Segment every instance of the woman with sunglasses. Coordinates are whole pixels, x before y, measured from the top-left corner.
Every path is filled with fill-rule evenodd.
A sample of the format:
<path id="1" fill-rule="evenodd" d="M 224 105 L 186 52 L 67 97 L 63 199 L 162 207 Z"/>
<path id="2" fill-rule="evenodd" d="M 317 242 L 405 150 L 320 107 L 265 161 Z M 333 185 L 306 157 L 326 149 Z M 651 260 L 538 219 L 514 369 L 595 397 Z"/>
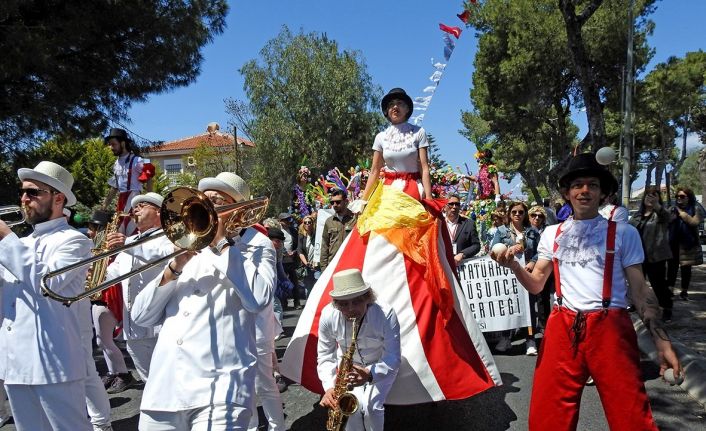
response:
<path id="1" fill-rule="evenodd" d="M 538 294 L 539 300 L 531 307 L 532 313 L 536 312 L 537 321 L 536 328 L 546 328 L 547 319 L 551 311 L 551 296 L 554 292 L 554 278 L 552 273 L 548 279 L 543 290 Z M 549 216 L 545 207 L 537 205 L 529 209 L 529 219 L 531 228 L 537 231 L 537 243 L 548 224 Z M 526 269 L 531 273 L 538 259 L 538 255 L 536 252 L 526 266 Z M 531 302 L 533 295 L 530 295 Z"/>
<path id="2" fill-rule="evenodd" d="M 670 244 L 673 258 L 668 262 L 668 273 L 667 278 L 669 286 L 674 287 L 676 283 L 677 269 L 681 269 L 681 290 L 680 297 L 684 300 L 688 300 L 688 288 L 691 280 L 692 272 L 691 266 L 703 264 L 703 256 L 699 238 L 698 227 L 704 216 L 702 208 L 697 202 L 693 191 L 685 187 L 678 187 L 676 193 L 676 205 L 671 209 L 673 219 L 670 225 Z"/>
<path id="3" fill-rule="evenodd" d="M 670 322 L 672 315 L 672 302 L 671 293 L 667 285 L 666 274 L 667 261 L 672 258 L 669 242 L 669 225 L 671 218 L 671 214 L 663 205 L 662 199 L 658 188 L 654 186 L 646 187 L 639 210 L 630 220 L 630 224 L 636 227 L 640 234 L 646 259 L 643 263 L 643 270 L 655 293 L 662 311 L 662 319 Z"/>
<path id="4" fill-rule="evenodd" d="M 344 269 L 359 268 L 379 299 L 392 307 L 399 318 L 403 361 L 386 401 L 391 404 L 405 405 L 444 400 L 467 398 L 501 383 L 499 373 L 454 273 L 455 263 L 449 235 L 441 212 L 445 202 L 432 200 L 427 148 L 429 144 L 425 130 L 408 122 L 413 110 L 413 100 L 400 88 L 394 88 L 382 99 L 381 110 L 391 124 L 374 138 L 372 165 L 363 195 L 367 204 L 358 217 L 356 227 L 351 231 L 329 263 L 310 294 L 305 308 L 283 359 L 282 373 L 313 391 L 323 390 L 317 376 L 308 371 L 316 369 L 316 349 L 317 325 L 322 308 L 330 301 L 329 293 L 333 288 L 332 275 Z M 353 211 L 359 210 L 353 201 L 351 205 Z"/>
<path id="5" fill-rule="evenodd" d="M 299 233 L 298 252 L 299 258 L 303 266 L 299 268 L 303 270 L 303 277 L 300 277 L 304 284 L 307 298 L 315 282 L 316 274 L 319 270 L 319 266 L 318 261 L 315 261 L 315 219 L 313 215 L 308 215 L 303 218 L 299 228 Z"/>
<path id="6" fill-rule="evenodd" d="M 540 235 L 538 231 L 530 226 L 527 206 L 524 202 L 518 201 L 513 201 L 508 205 L 509 211 L 509 220 L 508 229 L 498 229 L 491 243 L 491 247 L 498 243 L 503 243 L 516 255 L 523 254 L 529 272 L 534 264 L 530 261 L 536 255 L 538 242 Z M 526 354 L 529 356 L 534 356 L 538 353 L 534 336 L 537 325 L 535 324 L 536 318 L 535 305 L 538 301 L 539 295 L 529 294 L 532 325 L 532 335 L 528 335 L 526 339 Z M 494 348 L 500 352 L 504 352 L 511 348 L 511 331 L 502 331 L 503 333 L 500 340 Z"/>

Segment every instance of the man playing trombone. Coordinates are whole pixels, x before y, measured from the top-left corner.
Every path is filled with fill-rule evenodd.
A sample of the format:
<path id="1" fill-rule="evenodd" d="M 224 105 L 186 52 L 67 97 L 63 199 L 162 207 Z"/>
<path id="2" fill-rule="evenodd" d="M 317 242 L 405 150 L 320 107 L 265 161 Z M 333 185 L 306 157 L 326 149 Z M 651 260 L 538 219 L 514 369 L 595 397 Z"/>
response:
<path id="1" fill-rule="evenodd" d="M 42 161 L 33 169 L 22 168 L 17 171 L 21 181 L 20 200 L 27 222 L 34 227 L 33 233 L 21 239 L 10 230 L 5 222 L 0 221 L 0 264 L 3 268 L 1 284 L 2 293 L 0 335 L 0 379 L 4 380 L 17 429 L 30 431 L 47 429 L 73 431 L 92 430 L 86 412 L 84 380 L 86 376 L 86 363 L 80 333 L 79 307 L 70 308 L 44 297 L 40 289 L 40 279 L 48 272 L 90 257 L 91 241 L 69 226 L 62 212 L 63 208 L 77 203 L 71 189 L 74 179 L 66 169 L 52 162 Z M 83 289 L 87 268 L 69 271 L 51 281 L 50 286 L 55 291 L 71 295 L 80 293 Z"/>
<path id="2" fill-rule="evenodd" d="M 209 246 L 199 252 L 186 252 L 170 261 L 164 271 L 137 296 L 130 313 L 136 324 L 144 326 L 163 324 L 153 356 L 153 364 L 160 364 L 152 369 L 143 394 L 139 427 L 141 431 L 202 429 L 217 430 L 246 430 L 250 418 L 253 401 L 256 359 L 255 324 L 256 316 L 269 302 L 275 282 L 275 251 L 269 239 L 254 228 L 235 229 L 229 222 L 230 218 L 225 212 L 219 212 L 215 236 Z M 202 178 L 198 188 L 217 208 L 249 199 L 250 193 L 247 184 L 235 174 L 224 172 L 213 178 Z M 200 225 L 199 220 L 191 220 L 187 225 Z"/>
<path id="3" fill-rule="evenodd" d="M 161 230 L 160 211 L 163 201 L 162 195 L 152 192 L 132 197 L 131 206 L 132 212 L 139 234 L 128 237 L 118 232 L 107 234 L 107 247 L 111 249 L 127 244 L 135 244 L 135 246 L 117 254 L 115 259 L 108 267 L 106 273 L 106 280 L 110 280 L 133 271 L 139 271 L 133 276 L 122 282 L 123 299 L 124 303 L 122 327 L 122 333 L 125 337 L 127 350 L 133 360 L 136 369 L 143 381 L 147 380 L 150 366 L 150 362 L 157 340 L 158 329 L 153 327 L 146 327 L 135 324 L 130 317 L 130 312 L 137 294 L 151 281 L 162 273 L 165 265 L 157 266 L 143 271 L 139 270 L 147 263 L 167 255 L 173 251 L 173 245 L 165 235 L 154 241 L 143 241 Z M 113 382 L 113 386 L 121 384 L 117 375 Z"/>

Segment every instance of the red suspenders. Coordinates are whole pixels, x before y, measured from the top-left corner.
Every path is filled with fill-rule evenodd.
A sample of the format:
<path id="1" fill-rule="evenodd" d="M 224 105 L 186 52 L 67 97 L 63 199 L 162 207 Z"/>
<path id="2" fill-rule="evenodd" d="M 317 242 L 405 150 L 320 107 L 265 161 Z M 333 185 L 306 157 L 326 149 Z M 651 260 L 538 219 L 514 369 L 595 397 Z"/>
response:
<path id="1" fill-rule="evenodd" d="M 606 310 L 611 303 L 612 287 L 612 280 L 615 252 L 616 222 L 612 221 L 608 221 L 608 226 L 606 244 L 605 266 L 604 270 L 602 292 L 602 305 Z M 562 305 L 561 285 L 559 271 L 559 262 L 557 258 L 553 257 L 553 264 L 556 296 L 558 304 Z M 554 255 L 559 247 L 556 239 L 561 232 L 562 222 L 558 227 L 555 236 L 553 248 Z"/>

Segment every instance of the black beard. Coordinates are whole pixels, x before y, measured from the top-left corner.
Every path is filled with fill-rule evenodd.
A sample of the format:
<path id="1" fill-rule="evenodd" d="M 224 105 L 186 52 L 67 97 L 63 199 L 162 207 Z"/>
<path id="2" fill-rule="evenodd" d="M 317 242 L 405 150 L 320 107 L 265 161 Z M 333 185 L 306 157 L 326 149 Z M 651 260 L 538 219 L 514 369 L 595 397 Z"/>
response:
<path id="1" fill-rule="evenodd" d="M 34 212 L 31 214 L 27 214 L 27 223 L 34 226 L 34 225 L 45 222 L 50 220 L 51 214 L 51 207 L 35 210 L 31 210 Z"/>

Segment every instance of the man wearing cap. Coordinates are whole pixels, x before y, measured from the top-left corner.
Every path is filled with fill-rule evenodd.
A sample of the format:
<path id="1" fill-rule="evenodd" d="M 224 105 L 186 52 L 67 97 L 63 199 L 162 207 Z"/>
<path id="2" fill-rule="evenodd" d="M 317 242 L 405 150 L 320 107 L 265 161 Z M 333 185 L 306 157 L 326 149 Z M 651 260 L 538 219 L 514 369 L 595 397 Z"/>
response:
<path id="1" fill-rule="evenodd" d="M 21 182 L 20 199 L 27 221 L 35 229 L 28 237 L 19 238 L 0 220 L 0 264 L 2 268 L 2 321 L 0 325 L 0 379 L 4 380 L 16 426 L 20 430 L 92 430 L 87 418 L 84 381 L 87 375 L 86 362 L 81 341 L 81 308 L 67 307 L 42 295 L 40 283 L 43 275 L 90 257 L 92 244 L 88 238 L 69 226 L 62 212 L 63 208 L 77 203 L 71 189 L 74 179 L 66 169 L 52 162 L 42 161 L 33 169 L 22 168 L 17 171 Z M 48 281 L 50 289 L 62 295 L 73 296 L 83 291 L 87 267 L 69 271 Z"/>
<path id="2" fill-rule="evenodd" d="M 298 283 L 298 279 L 296 270 L 300 264 L 298 253 L 298 232 L 293 223 L 292 214 L 285 212 L 278 215 L 281 230 L 285 237 L 282 250 L 282 264 L 287 276 L 294 286 L 293 293 L 293 304 L 294 308 L 298 309 L 302 308 L 300 301 Z M 286 308 L 287 303 L 283 304 Z"/>
<path id="3" fill-rule="evenodd" d="M 330 202 L 335 214 L 326 220 L 322 232 L 320 254 L 320 263 L 322 272 L 333 259 L 346 237 L 351 231 L 355 225 L 357 218 L 348 207 L 347 193 L 343 190 L 337 189 L 333 189 L 330 193 Z"/>
<path id="4" fill-rule="evenodd" d="M 340 271 L 333 275 L 333 289 L 330 294 L 332 301 L 323 308 L 319 323 L 317 371 L 325 392 L 320 403 L 323 407 L 334 408 L 337 402 L 334 392 L 338 367 L 341 359 L 338 355 L 346 353 L 351 345 L 351 341 L 354 336 L 358 346 L 354 349 L 352 370 L 347 377 L 348 384 L 353 387 L 352 392 L 359 402 L 358 410 L 349 417 L 346 430 L 363 430 L 382 431 L 384 427 L 384 403 L 398 372 L 401 361 L 400 334 L 397 316 L 390 306 L 376 302 L 376 297 L 369 284 L 365 283 L 359 269 L 349 269 Z M 353 334 L 353 318 L 356 322 L 356 334 Z"/>
<path id="5" fill-rule="evenodd" d="M 104 143 L 109 146 L 113 153 L 117 158 L 113 167 L 113 175 L 108 181 L 110 188 L 103 205 L 104 210 L 118 194 L 118 200 L 116 210 L 120 212 L 129 212 L 131 199 L 141 193 L 143 180 L 148 183 L 148 192 L 150 188 L 149 178 L 142 175 L 145 164 L 145 160 L 136 153 L 137 148 L 125 130 L 118 128 L 112 128 L 109 133 L 104 139 Z M 117 231 L 128 235 L 136 233 L 135 223 L 129 218 L 125 218 Z"/>
<path id="6" fill-rule="evenodd" d="M 548 321 L 535 372 L 529 416 L 529 430 L 576 430 L 582 390 L 588 377 L 593 376 L 611 430 L 656 430 L 640 370 L 636 335 L 627 310 L 629 294 L 645 325 L 652 335 L 661 360 L 660 374 L 671 367 L 678 376 L 681 367 L 666 333 L 660 324 L 660 309 L 653 291 L 646 285 L 641 265 L 644 257 L 639 232 L 631 225 L 607 220 L 599 215 L 598 208 L 607 195 L 617 188 L 617 182 L 610 172 L 598 163 L 593 154 L 580 154 L 571 160 L 567 172 L 559 179 L 560 192 L 573 208 L 573 217 L 558 225 L 548 226 L 542 234 L 538 248 L 538 261 L 530 274 L 509 253 L 491 254 L 499 263 L 512 269 L 522 285 L 533 295 L 541 292 L 549 275 L 555 273 L 556 302 Z"/>
<path id="7" fill-rule="evenodd" d="M 161 232 L 160 210 L 163 200 L 162 195 L 152 192 L 133 197 L 131 203 L 132 213 L 135 220 L 139 234 L 127 237 L 118 232 L 109 234 L 107 238 L 107 246 L 111 249 L 127 244 L 142 241 L 139 245 L 134 246 L 118 254 L 115 259 L 108 267 L 106 273 L 106 280 L 114 279 L 119 276 L 141 268 L 147 264 L 169 254 L 173 251 L 173 245 L 166 236 L 151 240 L 143 241 L 152 235 Z M 122 281 L 122 287 L 124 306 L 123 310 L 122 333 L 126 340 L 127 350 L 133 360 L 135 368 L 143 381 L 147 381 L 149 373 L 151 357 L 157 341 L 158 328 L 138 326 L 130 317 L 130 312 L 135 298 L 144 287 L 163 272 L 165 265 L 159 265 L 138 273 L 126 280 Z M 108 390 L 115 393 L 127 384 L 124 377 L 116 375 Z"/>
<path id="8" fill-rule="evenodd" d="M 143 431 L 171 429 L 210 429 L 246 430 L 254 405 L 254 387 L 257 359 L 255 332 L 255 318 L 270 302 L 275 281 L 275 252 L 269 238 L 253 227 L 244 228 L 237 233 L 227 232 L 224 227 L 229 215 L 221 214 L 218 219 L 217 231 L 211 245 L 197 252 L 187 252 L 171 260 L 163 271 L 137 295 L 130 313 L 135 323 L 147 327 L 163 324 L 151 362 L 160 366 L 152 368 L 142 398 L 139 429 Z M 197 187 L 217 207 L 247 200 L 250 194 L 247 184 L 237 175 L 225 171 L 214 178 L 203 178 Z"/>

